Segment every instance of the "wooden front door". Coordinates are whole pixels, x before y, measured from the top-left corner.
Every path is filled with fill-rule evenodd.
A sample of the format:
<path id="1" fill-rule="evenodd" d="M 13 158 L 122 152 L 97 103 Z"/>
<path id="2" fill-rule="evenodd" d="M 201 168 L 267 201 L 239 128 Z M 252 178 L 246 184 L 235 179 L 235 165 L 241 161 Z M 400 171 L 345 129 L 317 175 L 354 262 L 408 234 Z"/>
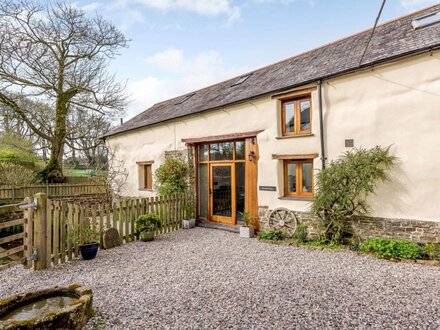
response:
<path id="1" fill-rule="evenodd" d="M 235 194 L 236 190 L 235 183 L 235 168 L 234 163 L 220 163 L 216 164 L 210 164 L 210 187 L 209 191 L 210 211 L 210 220 L 226 223 L 235 224 L 236 220 L 236 199 Z"/>

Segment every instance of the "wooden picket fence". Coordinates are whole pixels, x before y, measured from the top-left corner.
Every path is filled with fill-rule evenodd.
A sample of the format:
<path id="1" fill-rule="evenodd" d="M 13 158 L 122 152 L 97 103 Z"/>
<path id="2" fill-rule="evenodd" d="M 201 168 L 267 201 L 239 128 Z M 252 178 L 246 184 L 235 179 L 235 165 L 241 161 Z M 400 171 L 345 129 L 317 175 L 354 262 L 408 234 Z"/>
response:
<path id="1" fill-rule="evenodd" d="M 140 215 L 153 212 L 159 215 L 163 227 L 155 233 L 158 235 L 177 230 L 181 227 L 182 220 L 191 216 L 185 212 L 185 206 L 189 200 L 189 196 L 185 194 L 164 197 L 142 198 L 128 198 L 114 203 L 98 201 L 91 201 L 75 202 L 63 200 L 51 200 L 43 193 L 38 193 L 35 197 L 36 208 L 29 208 L 24 212 L 30 215 L 20 220 L 20 224 L 26 224 L 24 232 L 20 237 L 32 237 L 32 245 L 36 254 L 32 254 L 32 248 L 29 248 L 28 257 L 20 260 L 25 263 L 31 256 L 36 255 L 33 265 L 36 270 L 49 268 L 53 266 L 73 259 L 79 256 L 79 247 L 73 238 L 79 229 L 90 226 L 103 230 L 110 228 L 118 229 L 121 244 L 132 242 L 138 239 L 135 229 L 135 219 Z M 20 247 L 20 251 L 28 250 Z"/>
<path id="2" fill-rule="evenodd" d="M 28 196 L 32 196 L 38 193 L 45 193 L 49 198 L 54 199 L 92 195 L 100 195 L 105 193 L 106 191 L 105 187 L 101 184 L 95 183 L 88 183 L 86 184 L 83 183 L 79 184 L 40 184 L 16 187 L 12 186 L 0 186 L 0 202 L 5 203 L 15 203 L 22 200 Z"/>
<path id="3" fill-rule="evenodd" d="M 65 183 L 68 184 L 96 184 L 96 177 L 92 176 L 66 176 L 65 179 Z"/>

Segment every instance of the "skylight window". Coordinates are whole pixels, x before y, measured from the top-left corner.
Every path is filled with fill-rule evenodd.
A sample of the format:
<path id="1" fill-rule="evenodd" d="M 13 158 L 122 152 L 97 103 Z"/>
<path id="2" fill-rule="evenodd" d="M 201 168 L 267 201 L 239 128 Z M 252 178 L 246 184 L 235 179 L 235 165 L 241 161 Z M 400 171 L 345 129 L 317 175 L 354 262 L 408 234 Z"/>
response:
<path id="1" fill-rule="evenodd" d="M 248 75 L 243 76 L 238 79 L 231 87 L 233 87 L 241 84 L 248 79 L 251 75 L 252 74 L 248 74 Z"/>
<path id="2" fill-rule="evenodd" d="M 190 94 L 183 97 L 182 99 L 175 103 L 175 105 L 179 105 L 183 103 L 196 94 L 194 93 L 192 94 Z"/>
<path id="3" fill-rule="evenodd" d="M 414 29 L 418 29 L 424 27 L 434 24 L 439 23 L 440 21 L 440 12 L 436 12 L 431 14 L 416 18 L 412 21 L 412 26 Z"/>

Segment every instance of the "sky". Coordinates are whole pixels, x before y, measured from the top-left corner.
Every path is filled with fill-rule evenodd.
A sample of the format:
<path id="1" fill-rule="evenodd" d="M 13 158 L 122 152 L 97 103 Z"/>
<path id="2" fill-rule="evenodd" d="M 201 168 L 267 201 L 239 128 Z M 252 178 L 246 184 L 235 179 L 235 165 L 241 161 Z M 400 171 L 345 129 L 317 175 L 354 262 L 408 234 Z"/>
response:
<path id="1" fill-rule="evenodd" d="M 126 81 L 130 101 L 124 120 L 128 119 L 141 112 L 157 102 L 195 90 L 281 60 L 363 30 L 372 27 L 382 0 L 167 0 L 75 0 L 67 1 L 93 15 L 98 13 L 118 26 L 130 40 L 128 49 L 123 49 L 120 56 L 111 63 L 109 71 L 116 74 L 121 81 Z M 384 22 L 437 3 L 431 0 L 387 0 L 380 22 Z"/>

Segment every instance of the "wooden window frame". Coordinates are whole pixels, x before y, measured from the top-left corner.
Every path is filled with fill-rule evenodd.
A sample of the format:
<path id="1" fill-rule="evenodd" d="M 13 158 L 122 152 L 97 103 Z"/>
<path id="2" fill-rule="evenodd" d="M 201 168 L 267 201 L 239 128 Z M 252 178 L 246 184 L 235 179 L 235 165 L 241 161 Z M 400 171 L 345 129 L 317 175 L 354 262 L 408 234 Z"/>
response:
<path id="1" fill-rule="evenodd" d="M 194 151 L 196 159 L 195 162 L 195 177 L 197 196 L 197 219 L 217 221 L 213 219 L 212 210 L 212 196 L 210 193 L 208 199 L 208 218 L 200 217 L 199 210 L 199 184 L 198 169 L 201 164 L 206 164 L 208 167 L 208 185 L 209 189 L 212 189 L 211 185 L 212 183 L 212 166 L 230 165 L 232 166 L 233 194 L 234 194 L 233 213 L 234 224 L 236 224 L 237 220 L 235 216 L 236 212 L 236 204 L 235 199 L 236 189 L 235 166 L 237 163 L 241 163 L 245 164 L 245 183 L 252 179 L 248 179 L 248 161 L 249 163 L 247 152 L 248 147 L 246 145 L 248 138 L 246 140 L 240 137 L 233 140 L 211 141 L 194 144 Z M 233 143 L 233 157 L 229 160 L 211 160 L 211 144 L 224 143 L 228 142 Z M 244 159 L 237 159 L 236 152 L 237 142 L 245 142 L 245 148 Z M 208 145 L 207 152 L 207 160 L 199 160 L 199 151 L 200 145 Z M 247 203 L 251 203 L 250 197 L 245 197 L 245 210 Z M 250 194 L 245 192 L 246 196 Z M 253 156 L 257 158 L 257 155 Z"/>
<path id="2" fill-rule="evenodd" d="M 306 197 L 306 198 L 314 196 L 314 163 L 313 159 L 303 159 L 299 160 L 283 160 L 283 169 L 284 191 L 284 196 L 289 197 Z M 312 165 L 312 192 L 303 192 L 302 181 L 303 175 L 302 166 L 304 163 L 308 163 Z M 296 164 L 296 182 L 297 192 L 288 192 L 288 178 L 287 176 L 288 172 L 287 168 L 289 164 Z"/>
<path id="3" fill-rule="evenodd" d="M 153 186 L 152 164 L 148 164 L 144 165 L 144 177 L 145 189 L 149 189 L 152 190 Z M 147 178 L 147 173 L 149 173 L 148 177 Z M 147 168 L 149 168 L 149 171 L 147 171 Z"/>
<path id="4" fill-rule="evenodd" d="M 246 162 L 246 158 L 247 156 L 245 151 L 244 159 L 237 159 L 236 156 L 236 142 L 245 142 L 245 140 L 241 139 L 229 141 L 212 142 L 196 144 L 195 147 L 195 153 L 197 154 L 197 158 L 196 163 L 201 164 L 219 163 L 240 162 L 244 163 Z M 211 144 L 216 144 L 218 143 L 233 143 L 233 155 L 232 159 L 220 160 L 211 160 Z M 206 145 L 204 144 L 208 145 L 208 149 L 207 158 L 206 160 L 199 160 L 199 147 L 202 145 Z"/>
<path id="5" fill-rule="evenodd" d="M 309 95 L 305 95 L 289 99 L 281 100 L 281 130 L 282 136 L 291 136 L 311 134 L 312 130 L 312 115 L 313 111 L 311 94 L 307 94 Z M 306 130 L 301 130 L 301 118 L 300 103 L 304 101 L 310 101 L 310 129 Z M 294 132 L 286 132 L 286 120 L 285 105 L 294 103 L 294 115 L 295 119 L 294 124 L 295 129 Z"/>
<path id="6" fill-rule="evenodd" d="M 152 167 L 152 163 L 148 163 L 150 164 L 142 164 L 143 175 L 142 178 L 143 178 L 142 185 L 142 189 L 148 190 L 152 190 L 153 188 L 153 177 L 152 173 L 153 173 Z M 150 170 L 148 173 L 147 169 L 149 166 Z"/>

